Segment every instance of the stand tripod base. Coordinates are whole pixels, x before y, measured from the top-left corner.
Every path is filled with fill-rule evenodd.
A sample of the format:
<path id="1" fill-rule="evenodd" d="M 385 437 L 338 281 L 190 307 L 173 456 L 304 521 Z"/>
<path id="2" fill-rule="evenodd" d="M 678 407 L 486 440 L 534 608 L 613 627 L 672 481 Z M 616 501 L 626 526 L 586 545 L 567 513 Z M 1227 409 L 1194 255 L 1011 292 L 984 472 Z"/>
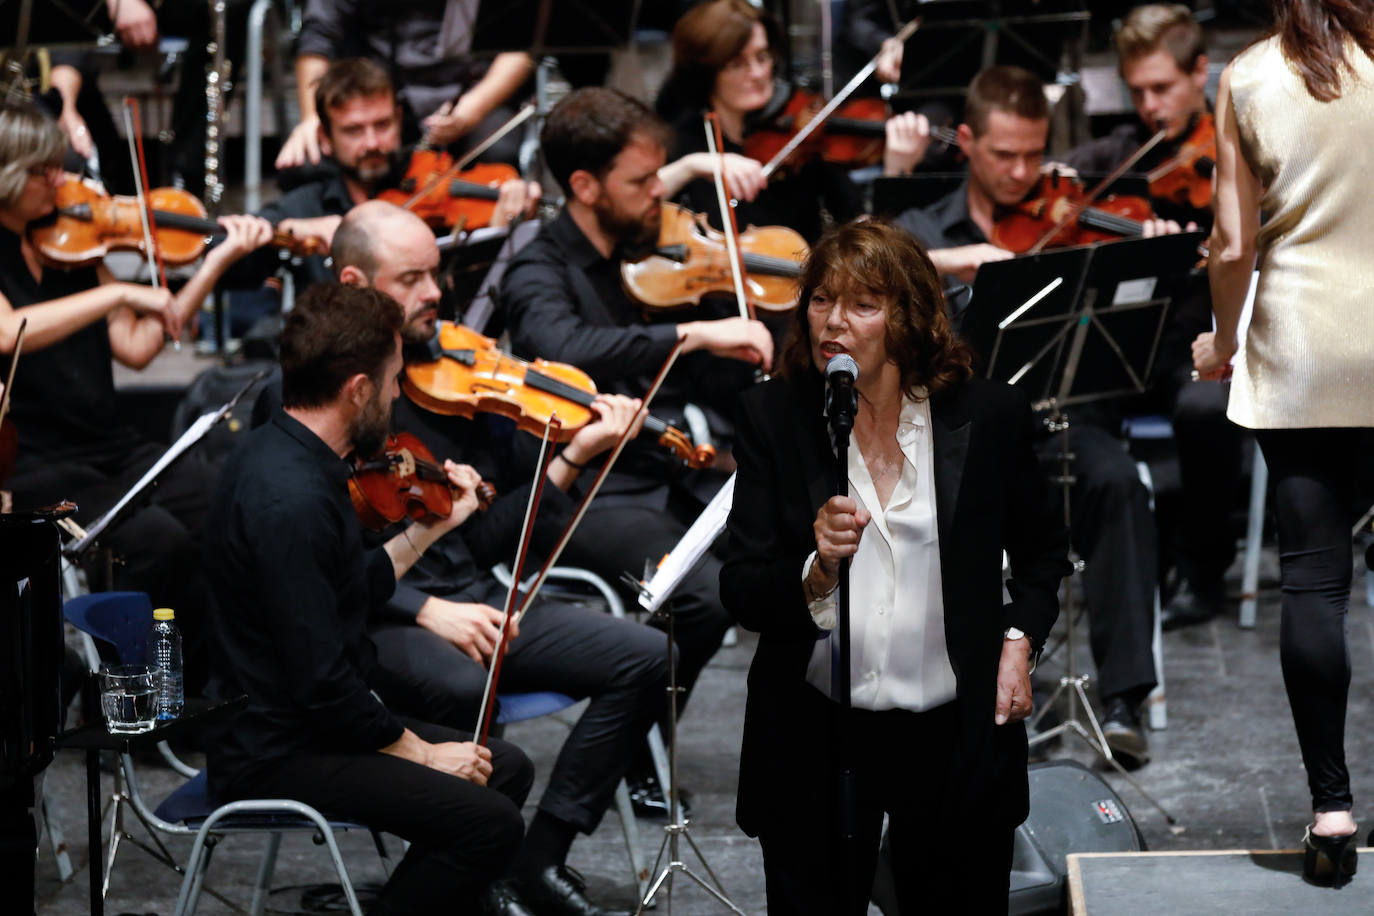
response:
<path id="1" fill-rule="evenodd" d="M 1085 686 L 1089 679 L 1086 675 L 1068 675 L 1060 678 L 1057 687 L 1031 724 L 1037 723 L 1047 710 L 1051 708 L 1061 695 L 1069 694 L 1069 715 L 1060 723 L 1047 731 L 1038 733 L 1028 738 L 1028 746 L 1032 747 L 1062 734 L 1078 736 L 1101 759 L 1112 766 L 1141 796 L 1161 813 L 1170 825 L 1176 824 L 1176 819 L 1151 795 L 1140 784 L 1117 760 L 1108 744 L 1086 693 Z M 1086 725 L 1080 719 L 1080 715 L 1087 720 Z"/>
<path id="2" fill-rule="evenodd" d="M 655 897 L 661 888 L 666 888 L 667 913 L 672 914 L 673 875 L 680 872 L 707 892 L 717 903 L 739 916 L 747 915 L 727 897 L 720 881 L 691 837 L 687 824 L 683 822 L 668 825 L 654 865 L 655 871 L 663 864 L 663 869 L 650 885 L 636 911 L 636 916 L 641 916 L 648 907 L 652 906 Z M 710 878 L 710 883 L 694 872 L 679 856 L 679 837 L 686 839 L 696 857 Z M 668 861 L 664 864 L 665 853 Z"/>

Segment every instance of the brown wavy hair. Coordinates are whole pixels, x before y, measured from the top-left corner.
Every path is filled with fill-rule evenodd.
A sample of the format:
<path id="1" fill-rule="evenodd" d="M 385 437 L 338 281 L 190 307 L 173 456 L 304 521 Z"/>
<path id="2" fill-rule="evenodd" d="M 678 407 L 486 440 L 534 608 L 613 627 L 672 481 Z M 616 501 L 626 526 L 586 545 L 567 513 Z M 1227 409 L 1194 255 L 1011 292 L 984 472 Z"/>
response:
<path id="1" fill-rule="evenodd" d="M 1333 101 L 1341 96 L 1343 75 L 1354 75 L 1348 56 L 1347 41 L 1353 42 L 1365 55 L 1374 58 L 1374 3 L 1369 0 L 1273 0 L 1274 20 L 1273 34 L 1278 36 L 1283 55 L 1300 74 L 1309 93 L 1318 101 Z"/>
<path id="2" fill-rule="evenodd" d="M 892 223 L 879 220 L 857 220 L 840 226 L 822 235 L 801 267 L 801 294 L 778 365 L 782 376 L 795 379 L 817 370 L 813 362 L 808 312 L 812 293 L 822 285 L 833 295 L 862 289 L 878 295 L 886 303 L 885 346 L 890 359 L 899 366 L 902 390 L 914 398 L 919 387 L 933 394 L 972 377 L 973 352 L 951 327 L 938 273 L 922 245 L 910 233 Z"/>
<path id="3" fill-rule="evenodd" d="M 681 17 L 671 33 L 672 67 L 655 104 L 660 116 L 671 121 L 683 115 L 708 109 L 718 73 L 745 48 L 751 38 L 755 24 L 762 24 L 768 37 L 770 52 L 777 54 L 779 32 L 772 16 L 745 0 L 712 0 L 695 6 Z"/>

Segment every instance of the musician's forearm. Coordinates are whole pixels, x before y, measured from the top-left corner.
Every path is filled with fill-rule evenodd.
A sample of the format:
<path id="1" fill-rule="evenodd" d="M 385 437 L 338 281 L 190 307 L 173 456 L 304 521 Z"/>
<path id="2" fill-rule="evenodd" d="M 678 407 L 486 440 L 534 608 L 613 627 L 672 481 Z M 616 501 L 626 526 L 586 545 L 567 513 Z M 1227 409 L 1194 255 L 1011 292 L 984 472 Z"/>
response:
<path id="1" fill-rule="evenodd" d="M 533 61 L 528 54 L 521 52 L 506 52 L 496 56 L 486 74 L 481 80 L 462 96 L 464 103 L 475 107 L 479 118 L 484 117 L 502 104 L 515 93 L 525 81 L 533 67 Z"/>

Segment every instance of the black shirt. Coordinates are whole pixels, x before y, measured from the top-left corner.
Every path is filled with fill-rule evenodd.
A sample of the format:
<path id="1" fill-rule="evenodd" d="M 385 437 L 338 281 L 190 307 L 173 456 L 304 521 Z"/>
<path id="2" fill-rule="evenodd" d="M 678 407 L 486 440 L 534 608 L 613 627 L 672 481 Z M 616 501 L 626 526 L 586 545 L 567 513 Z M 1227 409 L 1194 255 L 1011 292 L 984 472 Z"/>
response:
<path id="1" fill-rule="evenodd" d="M 813 244 L 825 228 L 820 208 L 825 207 L 839 224 L 862 213 L 862 199 L 859 191 L 842 168 L 816 160 L 798 167 L 786 165 L 773 173 L 768 184 L 753 201 L 739 201 L 735 211 L 737 225 L 742 232 L 749 226 L 781 225 L 795 230 Z M 705 213 L 710 224 L 718 229 L 722 228 L 720 209 L 714 181 L 710 179 L 694 179 L 686 184 L 677 196 L 676 202 L 696 212 Z M 688 154 L 707 152 L 706 140 L 700 113 L 675 120 L 676 143 L 669 161 L 674 161 Z M 724 139 L 724 151 L 743 155 L 743 147 Z"/>
<path id="2" fill-rule="evenodd" d="M 19 434 L 16 470 L 22 472 L 47 464 L 66 462 L 105 464 L 118 461 L 144 440 L 130 425 L 120 422 L 116 402 L 108 321 L 100 318 L 52 345 L 39 349 L 28 346 L 22 350 L 11 393 L 11 414 Z M 19 236 L 0 226 L 0 290 L 15 310 L 96 288 L 101 283 L 94 267 L 66 271 L 44 267 L 41 281 L 35 280 L 24 258 Z M 0 363 L 7 375 L 10 361 L 7 356 Z"/>
<path id="3" fill-rule="evenodd" d="M 342 174 L 332 160 L 324 159 L 317 170 L 318 177 L 297 186 L 260 209 L 258 215 L 275 225 L 284 219 L 300 219 L 346 215 L 354 204 Z M 224 280 L 225 285 L 237 288 L 257 288 L 286 260 L 294 277 L 298 293 L 314 283 L 332 280 L 333 275 L 325 257 L 316 255 L 302 258 L 292 258 L 284 251 L 269 245 L 250 253 L 230 268 Z"/>
<path id="4" fill-rule="evenodd" d="M 645 320 L 642 306 L 630 300 L 623 288 L 617 259 L 604 259 L 565 210 L 512 258 L 504 276 L 499 297 L 515 354 L 524 358 L 537 357 L 575 365 L 590 375 L 599 391 L 642 397 L 677 342 L 677 322 L 722 317 L 707 305 Z M 650 408 L 653 415 L 682 429 L 681 410 L 690 400 L 721 417 L 732 417 L 734 395 L 752 381 L 752 368 L 743 362 L 721 358 L 701 351 L 681 355 Z M 682 468 L 668 451 L 642 436 L 628 446 L 601 491 L 608 494 L 648 490 L 674 478 Z"/>
<path id="5" fill-rule="evenodd" d="M 958 187 L 925 208 L 912 208 L 901 213 L 895 221 L 910 232 L 929 250 L 942 249 L 989 242 L 988 238 L 971 217 L 968 204 L 969 181 L 966 177 Z"/>
<path id="6" fill-rule="evenodd" d="M 412 619 L 430 595 L 466 602 L 490 602 L 495 593 L 505 594 L 490 571 L 495 565 L 511 562 L 518 544 L 537 460 L 539 439 L 517 430 L 513 421 L 494 414 L 478 414 L 474 419 L 436 414 L 418 407 L 405 394 L 394 402 L 392 430 L 411 433 L 423 442 L 439 462 L 449 459 L 472 466 L 499 494 L 487 510 L 474 513 L 467 521 L 432 545 L 399 583 L 386 608 L 388 614 Z M 572 515 L 573 500 L 550 481 L 543 489 L 532 541 L 532 554 L 547 555 Z"/>
<path id="7" fill-rule="evenodd" d="M 1119 126 L 1106 136 L 1082 144 L 1059 158 L 1066 164 L 1081 172 L 1109 172 L 1115 169 L 1151 137 L 1153 132 L 1137 119 L 1128 124 Z M 1158 217 L 1177 221 L 1182 227 L 1193 221 L 1204 231 L 1210 231 L 1213 216 L 1210 208 L 1196 208 L 1159 198 L 1151 197 L 1152 208 Z M 1176 155 L 1181 141 L 1187 138 L 1191 128 L 1175 139 L 1163 141 L 1147 152 L 1133 168 L 1130 174 L 1147 173 Z"/>
<path id="8" fill-rule="evenodd" d="M 270 422 L 250 432 L 225 465 L 206 527 L 205 569 L 209 586 L 212 657 L 210 695 L 224 697 L 248 694 L 249 707 L 206 737 L 212 789 L 219 791 L 250 773 L 255 762 L 300 753 L 372 752 L 398 740 L 404 728 L 369 690 L 377 653 L 364 631 L 368 613 L 389 598 L 394 586 L 393 565 L 383 549 L 366 550 L 347 488 L 348 466 L 312 431 L 282 411 Z"/>

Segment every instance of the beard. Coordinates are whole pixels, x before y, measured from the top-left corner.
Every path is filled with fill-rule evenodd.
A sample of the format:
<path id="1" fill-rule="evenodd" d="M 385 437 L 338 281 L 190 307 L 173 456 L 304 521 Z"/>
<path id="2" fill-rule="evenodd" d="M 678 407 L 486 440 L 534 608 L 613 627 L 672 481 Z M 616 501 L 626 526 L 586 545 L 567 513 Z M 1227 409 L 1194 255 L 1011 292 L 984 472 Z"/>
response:
<path id="1" fill-rule="evenodd" d="M 617 212 L 604 198 L 598 202 L 594 210 L 599 227 L 604 234 L 616 240 L 613 258 L 625 261 L 636 261 L 652 253 L 658 246 L 661 224 L 661 210 L 656 207 L 654 217 L 647 221 L 642 217 L 629 217 Z"/>
<path id="2" fill-rule="evenodd" d="M 350 422 L 347 432 L 354 454 L 362 459 L 372 459 L 381 453 L 385 445 L 389 434 L 390 420 L 390 405 L 378 397 L 373 397 Z"/>
<path id="3" fill-rule="evenodd" d="M 365 185 L 374 185 L 389 177 L 397 170 L 398 158 L 394 151 L 389 153 L 376 149 L 366 151 L 358 157 L 357 163 L 350 165 L 339 164 L 340 170 L 347 176 Z"/>

